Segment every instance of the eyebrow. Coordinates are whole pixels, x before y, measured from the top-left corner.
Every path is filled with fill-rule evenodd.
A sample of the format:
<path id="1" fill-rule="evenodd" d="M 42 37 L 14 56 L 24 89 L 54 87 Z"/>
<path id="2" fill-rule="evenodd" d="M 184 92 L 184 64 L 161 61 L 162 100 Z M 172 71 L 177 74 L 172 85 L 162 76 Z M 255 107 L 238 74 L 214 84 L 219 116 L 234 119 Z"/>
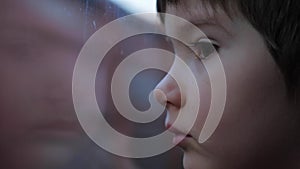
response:
<path id="1" fill-rule="evenodd" d="M 198 27 L 205 25 L 215 26 L 220 28 L 229 35 L 232 36 L 234 35 L 221 23 L 220 19 L 217 19 L 216 15 L 216 11 L 213 10 L 212 14 L 210 14 L 207 12 L 201 13 L 203 14 L 196 13 L 198 14 L 194 14 L 191 12 L 189 12 L 189 18 L 185 18 L 194 25 Z M 160 4 L 161 5 L 163 6 L 159 8 L 163 8 L 164 12 L 167 12 L 167 5 L 171 5 L 176 8 L 180 7 L 181 4 L 183 6 L 182 8 L 184 9 L 184 4 L 182 0 L 158 0 L 158 9 Z M 207 10 L 208 8 L 203 7 L 206 8 L 203 10 Z M 199 16 L 201 15 L 201 17 L 195 17 L 195 16 Z M 198 18 L 199 19 L 196 19 L 194 18 Z M 231 18 L 230 21 L 232 21 Z M 201 3 L 200 1 L 199 3 Z"/>
<path id="2" fill-rule="evenodd" d="M 228 34 L 228 35 L 233 36 L 233 34 L 221 23 L 217 21 L 218 20 L 213 17 L 208 17 L 204 19 L 203 19 L 188 21 L 190 22 L 194 25 L 198 27 L 200 27 L 204 25 L 213 26 L 218 27 Z"/>

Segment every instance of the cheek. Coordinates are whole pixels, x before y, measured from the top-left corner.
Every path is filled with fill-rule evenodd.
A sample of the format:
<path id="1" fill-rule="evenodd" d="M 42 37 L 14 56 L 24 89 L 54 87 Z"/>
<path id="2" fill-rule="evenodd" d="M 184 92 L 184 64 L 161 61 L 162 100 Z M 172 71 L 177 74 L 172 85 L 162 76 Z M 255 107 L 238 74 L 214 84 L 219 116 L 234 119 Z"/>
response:
<path id="1" fill-rule="evenodd" d="M 265 110 L 268 111 L 268 108 L 272 109 L 276 100 L 284 98 L 285 92 L 285 87 L 283 78 L 278 68 L 269 52 L 265 49 L 263 43 L 259 46 L 240 46 L 236 49 L 233 49 L 234 52 L 228 52 L 223 60 L 223 62 L 225 69 L 227 81 L 227 110 L 231 111 L 248 112 L 256 113 L 259 109 L 266 108 Z M 268 104 L 272 105 L 268 107 L 264 107 Z"/>
<path id="2" fill-rule="evenodd" d="M 218 128 L 208 144 L 216 154 L 222 156 L 222 159 L 227 159 L 234 156 L 240 159 L 246 159 L 258 152 L 258 147 L 263 148 L 259 151 L 264 151 L 264 147 L 271 147 L 270 142 L 275 145 L 277 142 L 280 136 L 274 133 L 282 128 L 280 118 L 283 114 L 285 106 L 285 87 L 283 79 L 271 55 L 268 53 L 263 44 L 255 46 L 251 45 L 239 46 L 231 52 L 224 52 L 222 59 L 226 74 L 227 84 L 227 97 L 225 110 L 221 121 Z"/>
<path id="3" fill-rule="evenodd" d="M 232 104 L 242 105 L 237 107 L 243 108 L 243 104 L 250 106 L 259 106 L 258 104 L 265 102 L 264 98 L 272 92 L 280 80 L 278 72 L 276 70 L 276 65 L 272 61 L 272 57 L 266 53 L 250 53 L 246 55 L 241 55 L 233 54 L 232 59 L 228 59 L 228 63 L 224 63 L 226 67 L 225 69 L 227 77 L 228 93 L 228 99 L 232 101 Z M 231 64 L 231 66 L 228 65 Z"/>

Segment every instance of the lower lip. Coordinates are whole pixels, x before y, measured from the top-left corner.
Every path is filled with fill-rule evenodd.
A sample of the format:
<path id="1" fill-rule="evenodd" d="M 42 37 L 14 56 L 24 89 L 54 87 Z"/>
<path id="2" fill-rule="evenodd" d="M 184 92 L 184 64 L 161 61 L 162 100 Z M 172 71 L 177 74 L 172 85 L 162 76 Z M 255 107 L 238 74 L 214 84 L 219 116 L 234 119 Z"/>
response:
<path id="1" fill-rule="evenodd" d="M 176 135 L 173 139 L 173 144 L 176 145 L 177 145 L 181 142 L 186 138 L 186 135 Z"/>

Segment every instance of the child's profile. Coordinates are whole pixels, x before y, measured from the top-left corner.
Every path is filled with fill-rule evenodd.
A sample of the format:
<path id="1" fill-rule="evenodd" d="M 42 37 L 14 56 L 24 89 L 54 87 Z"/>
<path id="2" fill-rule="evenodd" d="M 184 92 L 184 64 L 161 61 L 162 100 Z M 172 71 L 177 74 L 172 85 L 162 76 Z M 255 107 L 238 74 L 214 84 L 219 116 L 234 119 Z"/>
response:
<path id="1" fill-rule="evenodd" d="M 199 136 L 209 109 L 211 89 L 208 75 L 201 61 L 201 57 L 190 56 L 190 48 L 175 41 L 173 42 L 174 52 L 186 62 L 196 77 L 201 97 L 200 108 L 196 122 L 186 137 L 178 145 L 184 150 L 183 164 L 186 169 L 274 169 L 280 168 L 289 169 L 298 169 L 300 165 L 297 161 L 300 156 L 299 140 L 300 136 L 299 75 L 300 64 L 299 60 L 299 0 L 287 0 L 283 1 L 275 0 L 224 1 L 218 0 L 210 1 L 206 0 L 158 0 L 158 12 L 167 13 L 181 17 L 194 24 L 205 33 L 206 37 L 195 35 L 190 35 L 190 32 L 168 25 L 168 19 L 162 18 L 166 32 L 177 33 L 191 38 L 192 43 L 204 43 L 211 42 L 217 50 L 206 57 L 214 57 L 218 54 L 223 63 L 227 81 L 227 95 L 225 108 L 222 120 L 212 136 L 205 142 L 200 144 L 197 139 Z M 172 126 L 179 112 L 185 105 L 185 99 L 189 98 L 188 92 L 189 86 L 188 82 L 184 82 L 187 90 L 179 90 L 175 80 L 168 74 L 156 87 L 164 94 L 157 94 L 157 100 L 167 107 L 166 127 Z M 182 127 L 171 127 L 170 131 L 175 133 L 174 142 L 183 136 L 186 129 Z M 174 63 L 172 71 L 180 68 Z"/>

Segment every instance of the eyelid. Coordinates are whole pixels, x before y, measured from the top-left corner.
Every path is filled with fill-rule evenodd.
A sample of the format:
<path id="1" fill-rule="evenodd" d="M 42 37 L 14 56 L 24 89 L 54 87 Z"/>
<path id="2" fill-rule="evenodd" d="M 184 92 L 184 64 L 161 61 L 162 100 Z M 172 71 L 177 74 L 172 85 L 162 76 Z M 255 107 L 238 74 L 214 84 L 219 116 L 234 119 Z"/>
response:
<path id="1" fill-rule="evenodd" d="M 203 38 L 198 41 L 193 43 L 189 43 L 188 45 L 194 53 L 195 54 L 197 58 L 201 59 L 205 59 L 217 50 L 214 46 L 219 46 L 219 44 L 214 40 L 212 40 L 207 38 Z"/>

